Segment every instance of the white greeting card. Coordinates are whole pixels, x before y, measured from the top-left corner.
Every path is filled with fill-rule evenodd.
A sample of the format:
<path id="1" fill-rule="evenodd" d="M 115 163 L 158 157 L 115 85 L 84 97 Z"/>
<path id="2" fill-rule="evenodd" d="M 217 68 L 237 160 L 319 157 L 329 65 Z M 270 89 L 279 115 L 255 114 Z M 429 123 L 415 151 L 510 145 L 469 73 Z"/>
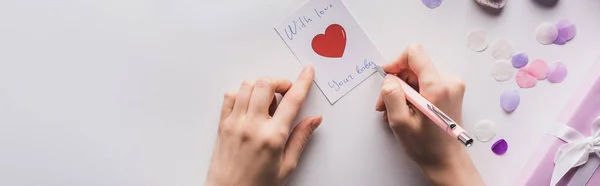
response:
<path id="1" fill-rule="evenodd" d="M 275 27 L 275 29 L 302 65 L 313 65 L 315 69 L 315 82 L 331 104 L 335 103 L 342 97 L 374 73 L 376 64 L 383 64 L 385 61 L 377 49 L 340 0 L 312 0 L 304 5 L 297 11 L 287 18 L 280 24 Z"/>

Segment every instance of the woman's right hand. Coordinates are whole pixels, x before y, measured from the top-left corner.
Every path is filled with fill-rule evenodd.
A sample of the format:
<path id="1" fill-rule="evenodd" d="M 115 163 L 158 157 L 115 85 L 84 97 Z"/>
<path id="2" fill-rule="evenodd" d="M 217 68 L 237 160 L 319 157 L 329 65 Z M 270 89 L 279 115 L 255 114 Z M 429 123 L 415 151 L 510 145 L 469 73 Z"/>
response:
<path id="1" fill-rule="evenodd" d="M 420 92 L 420 94 L 457 122 L 462 124 L 462 104 L 465 87 L 465 83 L 457 77 L 441 75 L 433 65 L 431 61 L 420 45 L 410 45 L 397 60 L 383 66 L 384 71 L 388 73 L 383 82 L 381 93 L 375 109 L 383 112 L 383 120 L 389 124 L 397 139 L 403 146 L 406 152 L 419 166 L 422 172 L 436 185 L 484 185 L 483 181 L 473 164 L 465 148 L 458 141 L 447 134 L 421 112 L 410 104 L 406 99 L 400 83 L 401 79 L 406 82 Z"/>

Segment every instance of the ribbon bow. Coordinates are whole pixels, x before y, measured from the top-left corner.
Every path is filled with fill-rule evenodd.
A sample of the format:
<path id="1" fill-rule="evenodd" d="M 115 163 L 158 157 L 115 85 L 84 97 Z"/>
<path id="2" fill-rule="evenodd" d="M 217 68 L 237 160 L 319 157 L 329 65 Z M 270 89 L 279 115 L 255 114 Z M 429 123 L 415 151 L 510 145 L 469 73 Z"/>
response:
<path id="1" fill-rule="evenodd" d="M 555 164 L 551 180 L 551 186 L 555 186 L 570 169 L 587 163 L 589 158 L 590 154 L 594 154 L 600 157 L 600 116 L 593 121 L 591 130 L 593 134 L 589 137 L 586 137 L 576 130 L 564 125 L 559 130 L 555 131 L 553 135 L 568 143 L 559 147 L 558 151 L 554 159 Z M 575 181 L 575 177 L 587 177 L 587 180 L 577 180 L 580 181 L 585 181 L 583 185 L 585 185 L 598 166 L 598 161 L 594 161 L 593 169 L 588 169 L 592 171 L 578 171 L 572 180 Z"/>

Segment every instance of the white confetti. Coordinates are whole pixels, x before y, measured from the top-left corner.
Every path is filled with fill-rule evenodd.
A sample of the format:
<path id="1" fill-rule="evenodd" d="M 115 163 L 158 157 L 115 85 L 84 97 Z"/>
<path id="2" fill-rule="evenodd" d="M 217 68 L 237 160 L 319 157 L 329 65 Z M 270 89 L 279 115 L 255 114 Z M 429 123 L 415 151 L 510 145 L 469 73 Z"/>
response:
<path id="1" fill-rule="evenodd" d="M 495 63 L 492 70 L 492 75 L 496 81 L 497 80 L 499 82 L 503 82 L 508 80 L 514 75 L 515 71 L 515 70 L 511 63 L 507 60 L 502 60 L 495 62 Z"/>
<path id="2" fill-rule="evenodd" d="M 484 142 L 488 142 L 492 140 L 496 135 L 496 126 L 494 122 L 486 119 L 478 122 L 475 126 L 475 136 L 479 141 Z"/>
<path id="3" fill-rule="evenodd" d="M 487 34 L 485 30 L 481 29 L 475 29 L 470 31 L 467 35 L 467 47 L 472 50 L 478 52 L 485 50 L 488 46 L 487 39 Z"/>
<path id="4" fill-rule="evenodd" d="M 491 46 L 491 50 L 492 56 L 496 58 L 497 59 L 507 59 L 511 58 L 514 53 L 515 52 L 513 48 L 510 44 L 506 39 L 498 39 L 494 41 Z"/>
<path id="5" fill-rule="evenodd" d="M 557 39 L 558 35 L 558 31 L 554 24 L 546 22 L 544 22 L 537 26 L 536 30 L 535 31 L 536 38 L 539 43 L 546 45 L 551 44 Z"/>

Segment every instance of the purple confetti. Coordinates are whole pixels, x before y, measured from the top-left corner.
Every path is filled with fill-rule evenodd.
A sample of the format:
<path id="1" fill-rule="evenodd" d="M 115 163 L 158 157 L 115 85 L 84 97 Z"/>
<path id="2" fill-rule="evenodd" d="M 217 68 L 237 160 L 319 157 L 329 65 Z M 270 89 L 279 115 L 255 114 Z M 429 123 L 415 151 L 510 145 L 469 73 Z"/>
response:
<path id="1" fill-rule="evenodd" d="M 556 40 L 553 43 L 561 45 L 574 38 L 574 37 L 576 33 L 576 28 L 574 24 L 569 20 L 568 19 L 564 19 L 559 21 L 555 24 L 555 25 L 558 31 L 558 35 Z"/>
<path id="2" fill-rule="evenodd" d="M 516 90 L 509 90 L 504 92 L 503 92 L 500 97 L 500 100 L 501 106 L 505 112 L 509 113 L 514 111 L 519 106 L 520 100 L 520 95 L 518 91 Z"/>
<path id="3" fill-rule="evenodd" d="M 525 53 L 519 53 L 512 56 L 512 63 L 513 67 L 518 68 L 519 68 L 523 67 L 527 65 L 529 60 L 528 57 L 529 56 Z"/>
<path id="4" fill-rule="evenodd" d="M 567 74 L 567 69 L 565 65 L 561 62 L 557 62 L 549 66 L 547 73 L 547 79 L 552 83 L 559 83 L 563 81 L 566 78 Z"/>
<path id="5" fill-rule="evenodd" d="M 508 145 L 506 141 L 503 139 L 501 139 L 497 141 L 492 145 L 491 150 L 497 155 L 501 155 L 505 154 L 508 149 Z"/>
<path id="6" fill-rule="evenodd" d="M 552 43 L 559 45 L 564 45 L 567 41 L 567 40 L 560 37 L 556 37 L 558 38 Z M 559 30 L 559 34 L 560 36 L 560 32 Z"/>
<path id="7" fill-rule="evenodd" d="M 442 1 L 443 0 L 422 0 L 422 3 L 427 7 L 431 9 L 437 8 L 437 7 L 441 5 Z"/>

